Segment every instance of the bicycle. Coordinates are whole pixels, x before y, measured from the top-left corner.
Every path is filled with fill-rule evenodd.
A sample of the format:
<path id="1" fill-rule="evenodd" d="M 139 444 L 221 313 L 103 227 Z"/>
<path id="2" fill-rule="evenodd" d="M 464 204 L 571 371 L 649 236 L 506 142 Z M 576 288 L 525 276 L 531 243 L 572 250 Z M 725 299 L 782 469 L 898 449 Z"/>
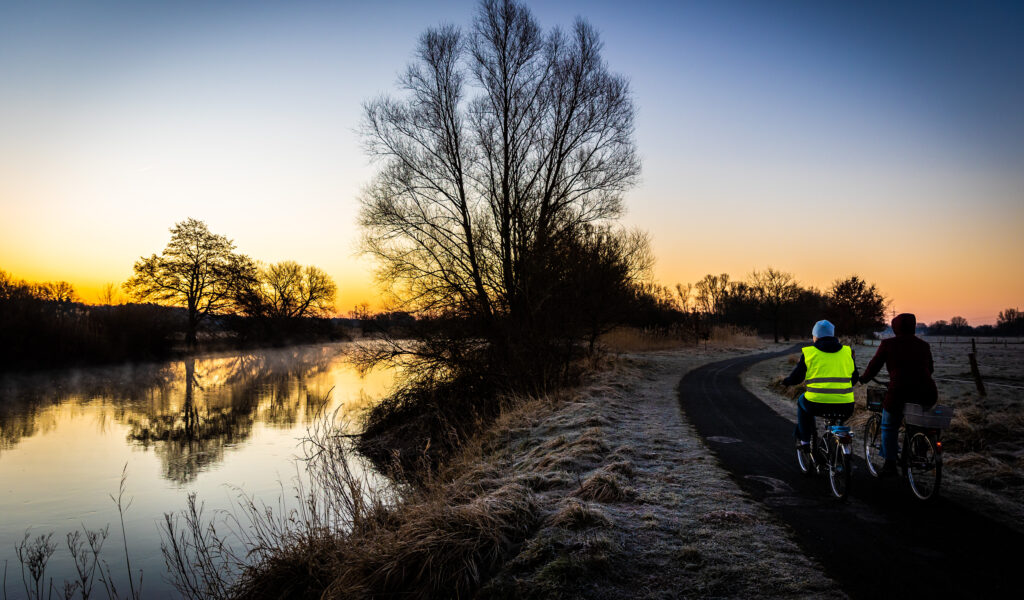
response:
<path id="1" fill-rule="evenodd" d="M 951 407 L 937 405 L 929 410 L 917 404 L 906 404 L 898 437 L 898 448 L 897 462 L 912 494 L 921 501 L 931 501 L 938 497 L 942 475 L 942 453 L 941 430 L 948 428 L 954 412 Z M 879 478 L 884 460 L 881 456 L 881 413 L 886 388 L 870 387 L 867 391 L 867 409 L 873 413 L 864 426 L 863 440 L 865 457 L 869 473 L 875 478 Z M 885 385 L 889 382 L 876 381 Z"/>
<path id="2" fill-rule="evenodd" d="M 810 477 L 824 471 L 828 475 L 831 491 L 834 497 L 842 502 L 849 494 L 851 465 L 850 460 L 852 452 L 852 433 L 849 426 L 841 424 L 848 415 L 827 413 L 817 416 L 826 422 L 822 434 L 813 438 L 810 444 L 797 443 L 797 457 L 799 468 L 803 474 Z"/>

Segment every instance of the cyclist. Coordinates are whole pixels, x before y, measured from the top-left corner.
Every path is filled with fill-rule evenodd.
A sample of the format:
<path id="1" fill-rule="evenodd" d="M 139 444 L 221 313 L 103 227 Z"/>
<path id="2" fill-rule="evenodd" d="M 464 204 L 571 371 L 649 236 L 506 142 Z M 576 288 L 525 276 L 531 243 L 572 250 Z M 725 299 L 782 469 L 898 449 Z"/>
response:
<path id="1" fill-rule="evenodd" d="M 783 385 L 792 386 L 806 381 L 807 389 L 797 401 L 797 423 L 795 433 L 798 444 L 805 445 L 816 435 L 814 417 L 824 414 L 845 414 L 844 419 L 852 415 L 854 407 L 853 385 L 858 381 L 858 372 L 854 362 L 853 348 L 844 345 L 836 338 L 834 325 L 825 319 L 815 323 L 812 331 L 813 345 L 803 348 L 800 360 L 789 376 L 783 380 Z"/>
<path id="2" fill-rule="evenodd" d="M 890 380 L 884 401 L 881 426 L 882 444 L 880 455 L 885 459 L 880 476 L 889 476 L 896 473 L 896 459 L 898 455 L 898 432 L 904 405 L 908 403 L 919 404 L 928 409 L 937 402 L 937 389 L 932 377 L 934 366 L 929 344 L 915 335 L 916 319 L 915 314 L 903 313 L 895 317 L 891 322 L 894 337 L 883 340 L 859 381 L 864 384 L 876 376 L 884 364 L 888 372 Z"/>

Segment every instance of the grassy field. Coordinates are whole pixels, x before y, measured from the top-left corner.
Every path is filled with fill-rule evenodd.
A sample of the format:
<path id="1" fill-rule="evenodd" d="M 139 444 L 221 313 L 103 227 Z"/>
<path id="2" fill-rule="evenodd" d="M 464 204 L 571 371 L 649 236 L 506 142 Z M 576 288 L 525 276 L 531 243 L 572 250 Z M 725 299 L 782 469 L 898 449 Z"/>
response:
<path id="1" fill-rule="evenodd" d="M 939 403 L 955 407 L 956 413 L 951 428 L 943 433 L 944 447 L 943 494 L 1003 521 L 1019 530 L 1024 528 L 1024 345 L 980 343 L 977 348 L 977 360 L 987 388 L 987 397 L 980 396 L 971 377 L 969 361 L 970 344 L 942 342 L 929 337 L 936 369 L 934 377 L 939 391 Z M 798 359 L 798 354 L 758 363 L 744 374 L 744 385 L 787 418 L 795 421 L 795 390 L 782 388 L 777 382 L 790 372 Z M 866 386 L 858 386 L 855 392 L 858 410 L 850 421 L 857 435 L 868 414 L 864 407 Z M 863 369 L 876 351 L 876 347 L 859 345 L 854 348 L 858 367 Z M 860 446 L 859 434 L 856 446 Z"/>

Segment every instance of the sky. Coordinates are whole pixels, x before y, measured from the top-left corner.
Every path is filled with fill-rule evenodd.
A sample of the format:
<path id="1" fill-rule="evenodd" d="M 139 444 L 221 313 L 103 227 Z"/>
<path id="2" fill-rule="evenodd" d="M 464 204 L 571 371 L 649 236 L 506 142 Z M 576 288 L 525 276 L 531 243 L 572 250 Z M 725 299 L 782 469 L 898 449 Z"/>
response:
<path id="1" fill-rule="evenodd" d="M 973 2 L 635 2 L 527 2 L 543 27 L 568 26 L 579 15 L 600 30 L 609 69 L 629 77 L 638 111 L 635 136 L 643 164 L 642 182 L 627 194 L 624 224 L 649 231 L 657 261 L 655 278 L 668 286 L 724 271 L 736 279 L 769 265 L 793 273 L 802 284 L 822 288 L 854 272 L 876 284 L 896 310 L 914 312 L 926 322 L 962 315 L 973 325 L 994 322 L 1000 310 L 1024 305 L 1024 40 L 1024 4 Z M 175 222 L 194 216 L 235 241 L 239 250 L 264 262 L 291 260 L 322 267 L 338 282 L 341 314 L 362 302 L 378 303 L 371 261 L 358 255 L 357 196 L 375 173 L 357 134 L 363 102 L 392 91 L 423 30 L 445 22 L 468 27 L 476 8 L 475 1 L 415 2 L 4 2 L 0 3 L 0 268 L 22 279 L 71 281 L 86 300 L 96 300 L 103 284 L 127 280 L 136 258 L 161 251 Z"/>

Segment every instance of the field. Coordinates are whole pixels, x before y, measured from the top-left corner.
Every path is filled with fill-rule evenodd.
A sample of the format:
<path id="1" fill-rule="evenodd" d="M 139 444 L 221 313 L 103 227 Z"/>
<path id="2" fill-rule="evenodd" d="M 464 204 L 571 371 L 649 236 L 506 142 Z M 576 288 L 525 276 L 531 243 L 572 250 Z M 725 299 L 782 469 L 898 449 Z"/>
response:
<path id="1" fill-rule="evenodd" d="M 939 403 L 954 407 L 956 412 L 951 428 L 943 433 L 945 452 L 943 494 L 1020 529 L 1024 523 L 1024 386 L 1024 346 L 1011 339 L 1004 344 L 985 340 L 977 345 L 977 361 L 988 393 L 983 397 L 979 394 L 972 379 L 968 357 L 971 347 L 963 337 L 956 342 L 951 338 L 926 338 L 931 345 L 936 369 L 934 376 L 939 392 Z M 795 390 L 782 388 L 777 381 L 790 372 L 798 358 L 796 354 L 755 364 L 744 376 L 745 386 L 786 417 L 795 420 Z M 858 409 L 851 421 L 857 434 L 868 413 L 864 408 L 865 386 L 858 386 L 855 392 Z M 855 348 L 856 363 L 862 371 L 877 348 L 858 344 Z"/>

